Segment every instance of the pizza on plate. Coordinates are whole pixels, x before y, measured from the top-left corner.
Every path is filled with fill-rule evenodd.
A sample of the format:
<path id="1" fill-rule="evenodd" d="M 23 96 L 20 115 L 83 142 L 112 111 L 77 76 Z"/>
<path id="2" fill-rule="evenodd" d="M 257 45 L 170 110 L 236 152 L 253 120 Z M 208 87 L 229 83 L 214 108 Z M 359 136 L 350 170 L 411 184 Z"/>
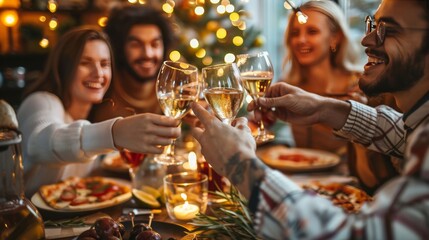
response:
<path id="1" fill-rule="evenodd" d="M 301 186 L 305 189 L 314 191 L 320 195 L 329 199 L 333 202 L 333 204 L 343 208 L 344 211 L 350 213 L 355 213 L 359 212 L 362 206 L 365 202 L 369 202 L 373 200 L 373 198 L 365 193 L 364 191 L 352 186 L 346 184 L 340 183 L 332 183 L 322 184 L 318 182 L 312 182 Z"/>
<path id="2" fill-rule="evenodd" d="M 116 203 L 121 202 L 131 197 L 131 189 L 127 186 L 107 178 L 99 177 L 89 177 L 85 178 L 71 177 L 58 183 L 40 186 L 39 193 L 44 202 L 51 208 L 65 210 L 81 210 L 106 207 Z"/>
<path id="3" fill-rule="evenodd" d="M 259 150 L 257 153 L 260 158 L 269 165 L 280 168 L 289 169 L 314 169 L 322 167 L 330 167 L 334 166 L 340 162 L 340 157 L 332 153 L 319 150 L 299 148 L 289 148 L 281 145 L 277 145 L 264 149 Z"/>

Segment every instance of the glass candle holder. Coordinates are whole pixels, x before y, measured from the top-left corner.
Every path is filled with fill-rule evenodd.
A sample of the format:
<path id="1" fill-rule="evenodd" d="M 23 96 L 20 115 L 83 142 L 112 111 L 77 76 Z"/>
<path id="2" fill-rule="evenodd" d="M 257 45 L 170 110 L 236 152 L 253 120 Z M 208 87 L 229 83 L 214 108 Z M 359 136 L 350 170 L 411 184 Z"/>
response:
<path id="1" fill-rule="evenodd" d="M 182 172 L 184 173 L 169 174 L 164 179 L 164 193 L 166 200 L 166 207 L 169 217 L 174 220 L 183 221 L 191 220 L 199 213 L 205 213 L 207 208 L 208 196 L 208 179 L 207 175 L 196 172 Z"/>

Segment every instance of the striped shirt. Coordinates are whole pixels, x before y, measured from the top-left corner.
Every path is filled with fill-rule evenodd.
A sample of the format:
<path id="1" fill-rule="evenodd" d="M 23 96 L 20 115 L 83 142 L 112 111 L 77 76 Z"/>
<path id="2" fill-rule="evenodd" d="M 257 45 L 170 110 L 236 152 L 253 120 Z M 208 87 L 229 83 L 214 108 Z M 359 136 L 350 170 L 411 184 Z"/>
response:
<path id="1" fill-rule="evenodd" d="M 249 203 L 250 207 L 255 213 L 255 228 L 260 237 L 264 239 L 427 239 L 429 235 L 429 121 L 427 117 L 429 113 L 429 100 L 427 95 L 408 114 L 403 115 L 386 106 L 373 108 L 351 101 L 352 109 L 344 127 L 334 133 L 367 146 L 372 149 L 392 155 L 400 159 L 406 159 L 405 168 L 401 175 L 384 185 L 376 194 L 372 203 L 364 205 L 358 214 L 346 214 L 341 208 L 334 206 L 329 200 L 317 196 L 314 192 L 305 191 L 281 173 L 271 169 L 267 169 L 266 176 L 252 195 Z"/>

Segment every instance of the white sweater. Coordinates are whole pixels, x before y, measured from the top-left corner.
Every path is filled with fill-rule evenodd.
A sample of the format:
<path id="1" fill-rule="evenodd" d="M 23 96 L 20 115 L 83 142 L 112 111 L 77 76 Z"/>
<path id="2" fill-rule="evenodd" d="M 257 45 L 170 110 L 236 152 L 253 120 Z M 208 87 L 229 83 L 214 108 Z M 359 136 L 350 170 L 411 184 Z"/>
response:
<path id="1" fill-rule="evenodd" d="M 27 97 L 20 106 L 17 116 L 19 124 L 19 128 L 23 136 L 22 146 L 23 150 L 23 160 L 25 180 L 26 195 L 30 197 L 36 192 L 41 185 L 55 183 L 70 176 L 87 176 L 96 164 L 97 155 L 106 153 L 116 149 L 114 145 L 112 134 L 112 127 L 117 118 L 94 124 L 86 120 L 79 120 L 75 121 L 65 110 L 59 98 L 51 93 L 45 92 L 36 92 Z"/>

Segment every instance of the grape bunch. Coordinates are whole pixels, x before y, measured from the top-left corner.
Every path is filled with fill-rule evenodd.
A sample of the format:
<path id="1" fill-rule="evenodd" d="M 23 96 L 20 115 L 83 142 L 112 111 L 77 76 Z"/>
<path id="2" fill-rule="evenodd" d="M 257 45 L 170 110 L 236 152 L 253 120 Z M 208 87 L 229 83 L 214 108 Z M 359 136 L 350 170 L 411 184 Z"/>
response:
<path id="1" fill-rule="evenodd" d="M 91 228 L 83 232 L 78 236 L 77 240 L 125 240 L 126 234 L 126 230 L 123 224 L 117 222 L 110 218 L 106 217 L 97 220 Z M 129 235 L 128 240 L 162 240 L 161 235 L 153 230 L 149 225 L 143 223 L 139 223 L 134 225 Z"/>

